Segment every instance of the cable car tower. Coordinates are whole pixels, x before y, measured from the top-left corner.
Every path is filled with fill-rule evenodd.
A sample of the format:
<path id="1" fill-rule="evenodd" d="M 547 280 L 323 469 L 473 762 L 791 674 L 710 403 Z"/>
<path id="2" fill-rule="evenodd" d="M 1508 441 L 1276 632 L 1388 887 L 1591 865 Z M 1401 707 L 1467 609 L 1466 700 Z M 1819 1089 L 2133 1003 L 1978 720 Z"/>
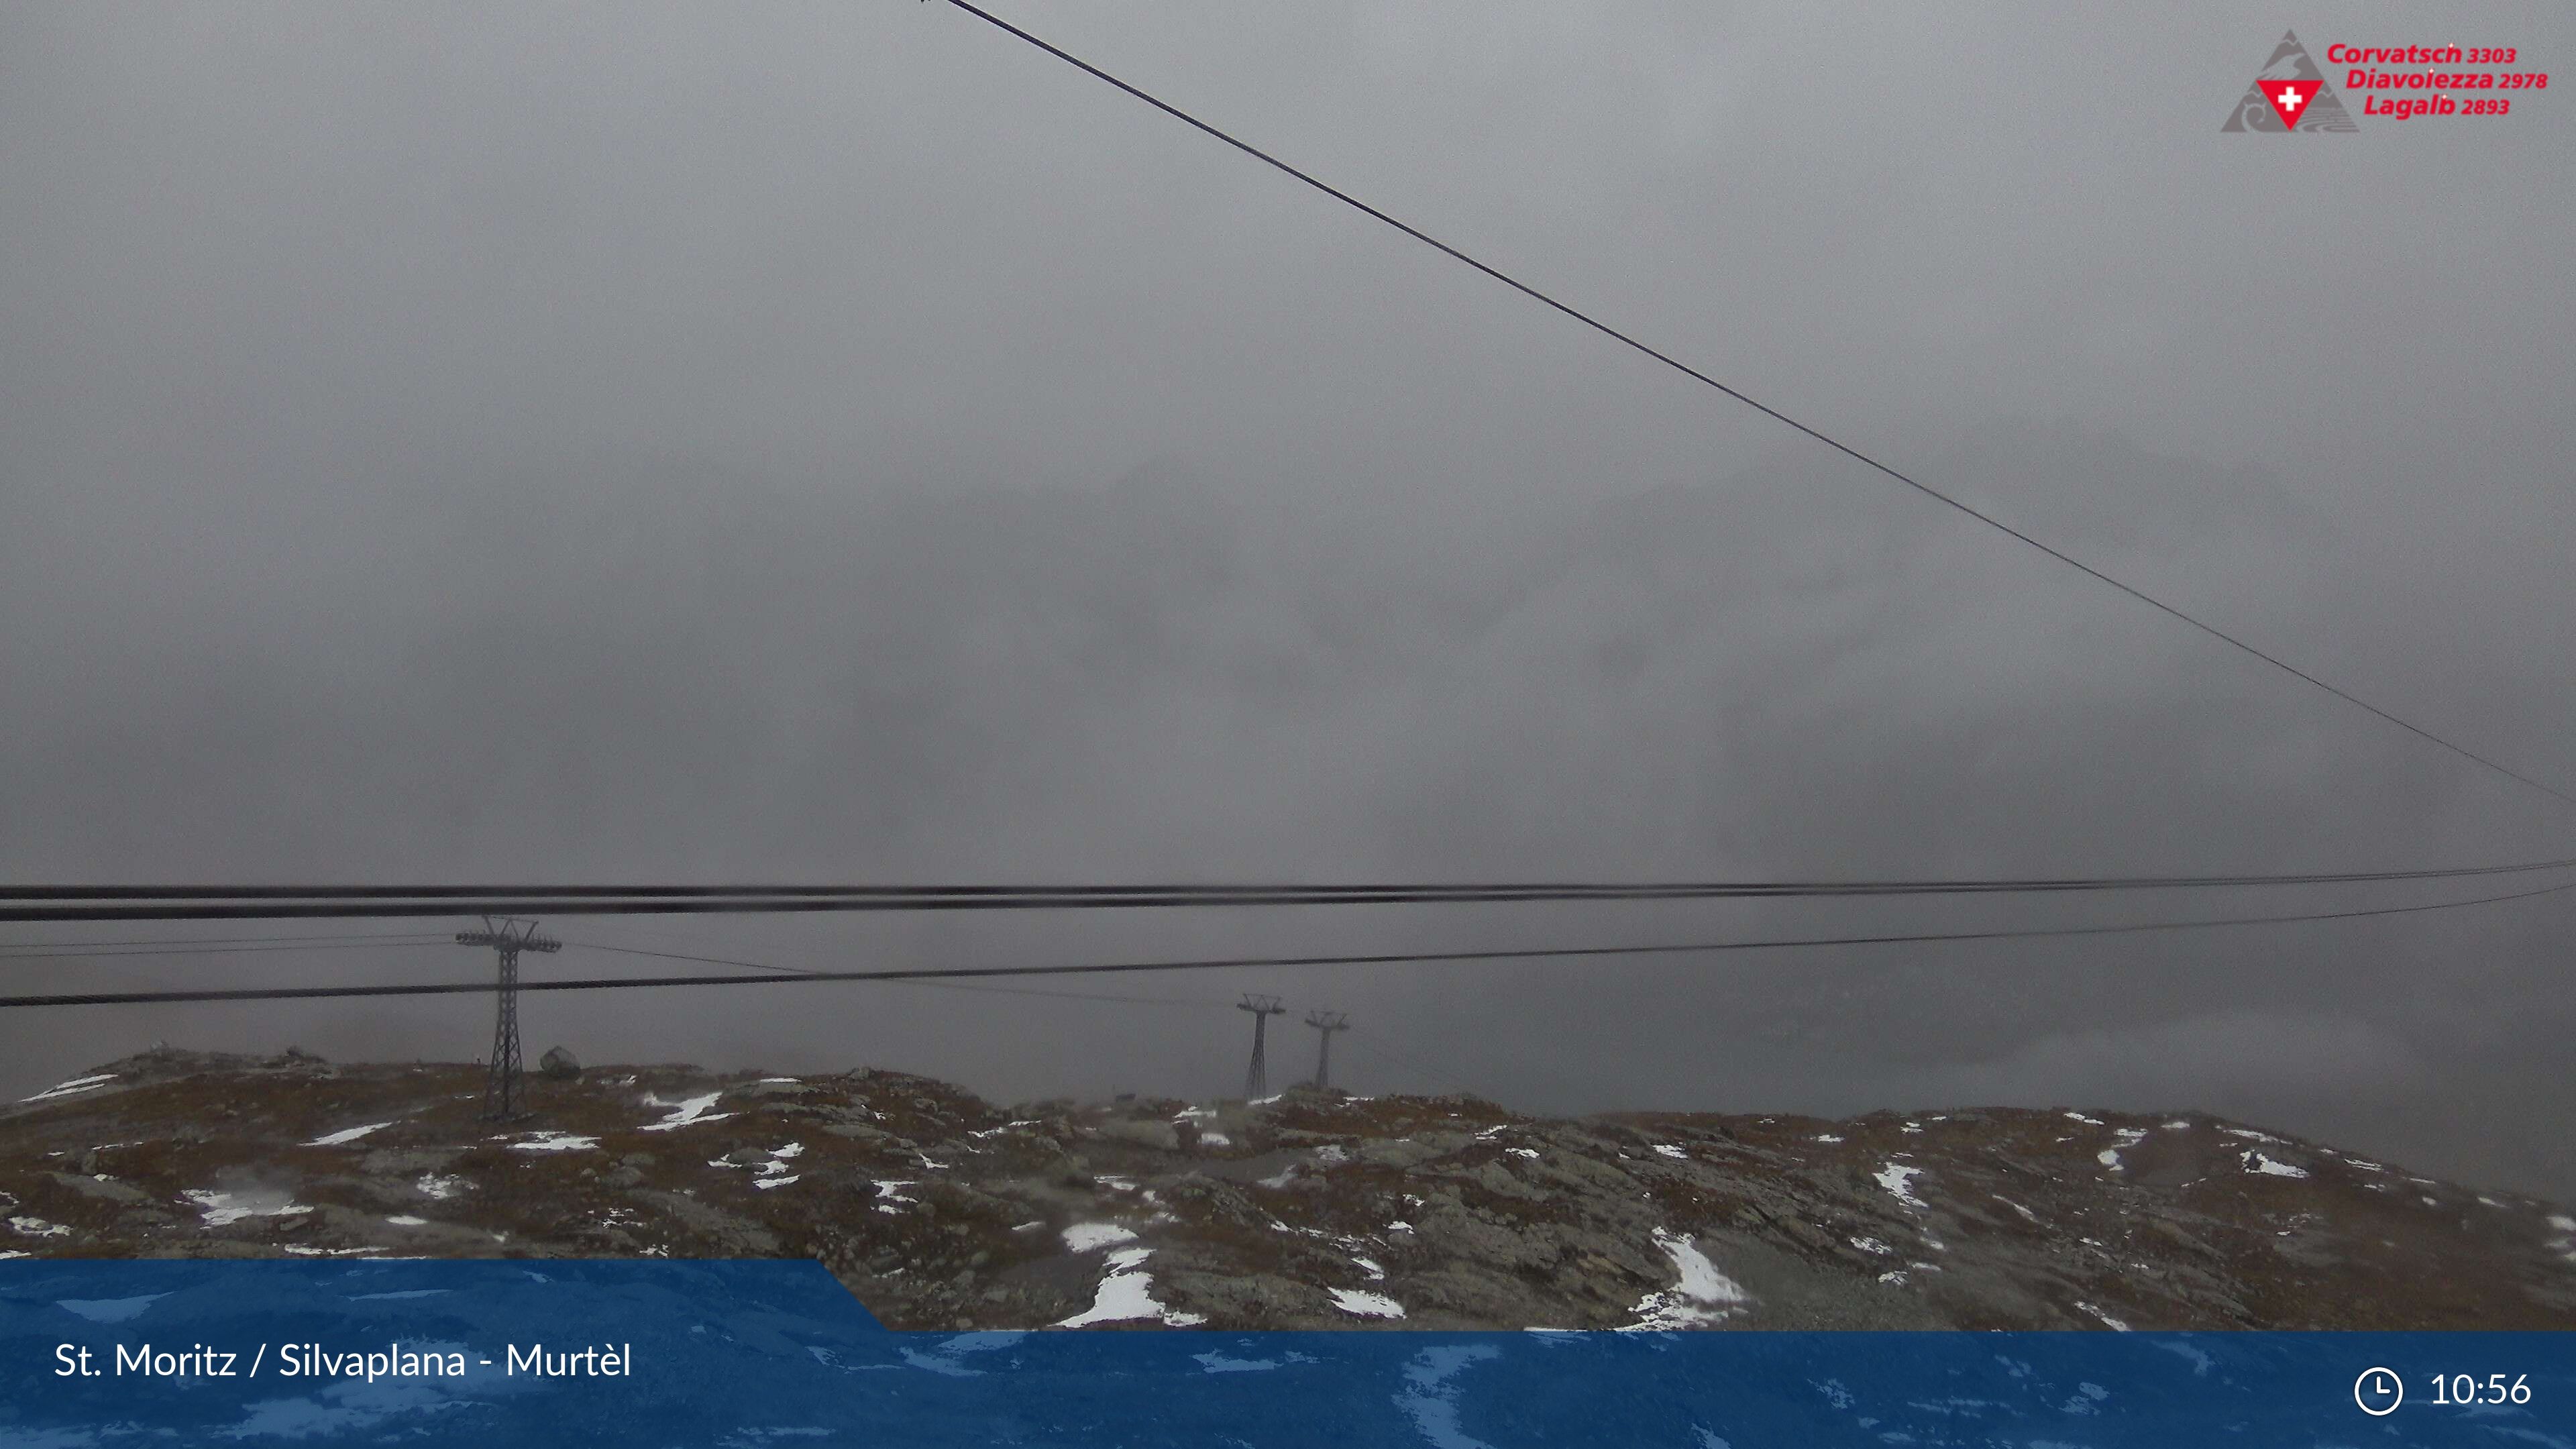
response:
<path id="1" fill-rule="evenodd" d="M 524 1115 L 521 1042 L 518 1021 L 518 956 L 524 951 L 551 953 L 561 950 L 561 941 L 537 935 L 534 919 L 485 917 L 483 930 L 458 932 L 457 944 L 489 947 L 497 953 L 498 977 L 495 1032 L 487 1069 L 483 1116 L 488 1120 L 507 1121 Z"/>
<path id="2" fill-rule="evenodd" d="M 1319 1053 L 1312 1085 L 1320 1091 L 1329 1088 L 1329 1049 L 1333 1033 L 1349 1029 L 1349 1024 L 1346 1012 L 1315 1010 L 1306 1015 L 1305 1024 L 1319 1031 Z"/>
<path id="3" fill-rule="evenodd" d="M 1245 1095 L 1247 1102 L 1259 1099 L 1267 1094 L 1266 1085 L 1265 1041 L 1267 1020 L 1272 1016 L 1284 1014 L 1286 1010 L 1277 996 L 1246 993 L 1237 1008 L 1254 1014 L 1255 1026 L 1251 1057 L 1246 1080 Z"/>

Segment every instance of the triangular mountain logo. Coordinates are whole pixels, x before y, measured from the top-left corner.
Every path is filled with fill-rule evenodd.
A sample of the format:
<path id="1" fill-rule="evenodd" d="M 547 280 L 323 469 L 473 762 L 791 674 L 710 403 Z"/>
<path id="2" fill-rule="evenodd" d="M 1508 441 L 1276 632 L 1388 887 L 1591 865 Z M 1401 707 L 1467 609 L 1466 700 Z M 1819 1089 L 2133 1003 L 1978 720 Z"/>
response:
<path id="1" fill-rule="evenodd" d="M 2225 132 L 2355 132 L 2359 128 L 2293 32 L 2287 32 L 2221 129 Z"/>

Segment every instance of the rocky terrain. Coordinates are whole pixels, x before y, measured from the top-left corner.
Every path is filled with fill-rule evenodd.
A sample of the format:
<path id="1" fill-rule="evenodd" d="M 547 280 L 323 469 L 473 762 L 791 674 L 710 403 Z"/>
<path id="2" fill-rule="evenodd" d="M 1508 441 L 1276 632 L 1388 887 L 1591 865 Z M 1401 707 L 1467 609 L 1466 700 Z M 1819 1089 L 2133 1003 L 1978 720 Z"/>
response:
<path id="1" fill-rule="evenodd" d="M 877 1069 L 797 1079 L 673 1066 L 595 1068 L 531 1080 L 531 1116 L 505 1125 L 480 1119 L 481 1068 L 454 1064 L 337 1065 L 297 1052 L 261 1060 L 163 1049 L 104 1066 L 0 1112 L 0 1256 L 817 1257 L 894 1328 L 1201 1325 L 1226 1328 L 2576 1328 L 2576 1216 L 2526 1197 L 2476 1191 L 2210 1116 L 1992 1110 L 1818 1118 L 1643 1113 L 1544 1121 L 1465 1096 L 1360 1098 L 1303 1089 L 1253 1104 L 1043 1102 L 1004 1110 L 938 1081 Z"/>

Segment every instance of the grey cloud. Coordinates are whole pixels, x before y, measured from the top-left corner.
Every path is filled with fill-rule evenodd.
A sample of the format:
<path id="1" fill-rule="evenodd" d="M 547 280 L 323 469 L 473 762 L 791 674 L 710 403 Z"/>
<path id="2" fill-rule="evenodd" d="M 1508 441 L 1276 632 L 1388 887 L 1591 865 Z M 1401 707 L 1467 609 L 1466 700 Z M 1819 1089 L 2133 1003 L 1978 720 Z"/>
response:
<path id="1" fill-rule="evenodd" d="M 244 6 L 182 21 L 65 5 L 0 19 L 0 183 L 0 873 L 12 879 L 1055 878 L 2149 871 L 2402 866 L 2562 853 L 2566 815 L 1697 389 L 937 8 L 501 13 Z M 1029 13 L 1036 26 L 2052 540 L 2392 709 L 2555 780 L 2569 764 L 2567 431 L 2566 116 L 2319 138 L 2219 137 L 2214 124 L 2276 38 L 2221 7 L 2132 14 L 1322 5 L 1240 13 L 1145 5 Z M 1995 948 L 1125 983 L 1205 1006 L 1113 1006 L 902 988 L 532 1000 L 530 1032 L 585 1057 L 909 1066 L 997 1093 L 1224 1089 L 1241 1069 L 1240 987 L 1353 1010 L 1351 1080 L 1374 1089 L 1468 1084 L 1519 1103 L 1851 1110 L 1973 1092 L 2270 1115 L 2421 1166 L 2576 1196 L 2560 1094 L 2562 905 L 2315 928 Z M 1852 912 L 1770 907 L 974 921 L 560 923 L 594 940 L 794 961 L 971 961 L 1636 940 L 2111 917 L 2164 902 Z M 479 1006 L 66 1013 L 0 1020 L 1 1090 L 152 1041 L 471 1056 Z M 460 951 L 106 963 L 96 980 L 335 979 L 475 969 Z M 2569 50 L 2565 14 L 2481 12 L 2537 54 Z M 2274 1037 L 2277 1071 L 2210 1066 Z"/>

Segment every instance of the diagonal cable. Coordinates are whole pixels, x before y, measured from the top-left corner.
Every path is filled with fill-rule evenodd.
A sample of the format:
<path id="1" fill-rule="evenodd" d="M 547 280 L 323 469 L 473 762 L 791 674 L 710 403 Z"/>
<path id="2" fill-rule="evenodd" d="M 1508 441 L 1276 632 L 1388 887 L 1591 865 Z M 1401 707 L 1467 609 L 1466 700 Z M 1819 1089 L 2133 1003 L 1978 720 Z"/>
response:
<path id="1" fill-rule="evenodd" d="M 1941 504 L 1990 527 L 2221 642 L 2482 767 L 2574 805 L 2576 796 L 2427 730 L 2089 564 L 1937 488 L 1932 487 L 1825 432 L 1751 396 L 1328 183 L 966 0 L 945 2 L 1265 164 L 1637 352 L 1652 359 L 1843 454 Z"/>

